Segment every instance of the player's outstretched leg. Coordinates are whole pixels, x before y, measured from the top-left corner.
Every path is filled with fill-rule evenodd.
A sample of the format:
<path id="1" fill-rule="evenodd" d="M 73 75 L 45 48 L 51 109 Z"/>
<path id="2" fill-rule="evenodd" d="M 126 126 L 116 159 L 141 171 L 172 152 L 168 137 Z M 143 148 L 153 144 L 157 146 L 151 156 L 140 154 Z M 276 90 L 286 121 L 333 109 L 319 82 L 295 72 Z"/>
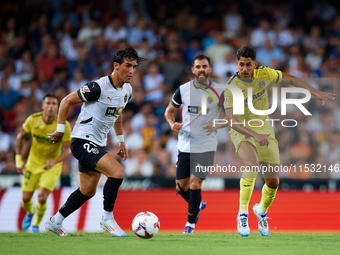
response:
<path id="1" fill-rule="evenodd" d="M 52 217 L 47 221 L 45 223 L 45 229 L 50 231 L 54 233 L 59 236 L 66 236 L 67 234 L 64 228 L 61 223 L 59 224 L 58 224 L 56 219 L 57 217 L 57 215 L 56 215 Z M 59 213 L 60 215 L 59 211 L 57 214 Z"/>

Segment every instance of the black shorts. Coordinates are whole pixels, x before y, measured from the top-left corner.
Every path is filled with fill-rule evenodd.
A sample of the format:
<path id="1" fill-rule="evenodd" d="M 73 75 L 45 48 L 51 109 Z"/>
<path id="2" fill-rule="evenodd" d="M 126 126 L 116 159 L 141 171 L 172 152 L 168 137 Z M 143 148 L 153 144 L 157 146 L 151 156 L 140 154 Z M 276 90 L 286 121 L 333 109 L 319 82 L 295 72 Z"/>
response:
<path id="1" fill-rule="evenodd" d="M 107 151 L 98 145 L 90 141 L 84 139 L 76 138 L 72 138 L 70 147 L 73 155 L 79 162 L 79 171 L 85 173 L 91 170 L 96 172 L 100 172 L 96 170 L 95 169 L 95 168 L 98 162 L 107 152 Z"/>
<path id="2" fill-rule="evenodd" d="M 191 174 L 198 178 L 202 179 L 203 180 L 205 179 L 208 173 L 208 167 L 212 166 L 214 162 L 214 157 L 215 153 L 216 152 L 212 151 L 201 153 L 190 153 L 180 152 L 179 150 L 179 152 L 176 164 L 176 178 L 177 180 L 184 179 L 190 177 Z"/>

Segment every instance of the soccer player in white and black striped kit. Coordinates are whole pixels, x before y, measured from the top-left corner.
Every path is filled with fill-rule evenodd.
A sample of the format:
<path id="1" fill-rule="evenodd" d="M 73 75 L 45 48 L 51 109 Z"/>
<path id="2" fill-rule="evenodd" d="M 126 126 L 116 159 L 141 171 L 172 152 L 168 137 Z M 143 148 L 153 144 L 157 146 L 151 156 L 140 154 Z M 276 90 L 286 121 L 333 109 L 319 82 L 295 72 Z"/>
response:
<path id="1" fill-rule="evenodd" d="M 222 108 L 222 101 L 219 95 L 222 95 L 223 88 L 216 88 L 216 84 L 208 79 L 211 72 L 211 66 L 209 57 L 202 55 L 198 55 L 194 60 L 192 68 L 192 72 L 196 78 L 180 86 L 175 93 L 165 112 L 165 117 L 172 130 L 179 133 L 177 147 L 179 151 L 176 166 L 176 192 L 180 194 L 188 203 L 188 220 L 185 226 L 184 233 L 193 233 L 199 214 L 206 206 L 206 202 L 201 201 L 201 186 L 207 174 L 206 168 L 213 165 L 215 152 L 217 148 L 217 134 L 215 131 L 207 130 L 208 127 L 215 128 L 211 125 L 206 125 L 219 117 L 219 113 Z M 182 123 L 175 122 L 174 114 L 182 105 Z M 202 105 L 206 104 L 206 111 L 202 113 Z"/>
<path id="2" fill-rule="evenodd" d="M 124 141 L 122 123 L 122 112 L 128 101 L 132 95 L 132 88 L 130 82 L 136 70 L 138 64 L 141 59 L 133 48 L 126 48 L 116 51 L 113 62 L 114 70 L 112 74 L 88 83 L 82 88 L 71 93 L 63 99 L 60 105 L 57 130 L 49 134 L 49 138 L 55 143 L 59 142 L 63 136 L 66 117 L 70 106 L 76 104 L 83 103 L 81 110 L 74 128 L 71 134 L 72 139 L 71 144 L 71 149 L 73 156 L 79 160 L 79 175 L 80 187 L 70 195 L 65 203 L 56 214 L 45 223 L 45 228 L 60 236 L 68 235 L 62 225 L 63 220 L 82 206 L 82 204 L 95 195 L 98 182 L 102 173 L 108 178 L 104 186 L 103 192 L 104 198 L 104 209 L 100 226 L 107 231 L 113 236 L 122 237 L 127 235 L 119 226 L 114 219 L 113 214 L 113 209 L 116 199 L 118 190 L 124 178 L 124 170 L 121 164 L 108 153 L 103 147 L 106 146 L 107 136 L 113 126 L 117 137 L 119 149 L 118 153 L 125 160 L 128 156 Z"/>

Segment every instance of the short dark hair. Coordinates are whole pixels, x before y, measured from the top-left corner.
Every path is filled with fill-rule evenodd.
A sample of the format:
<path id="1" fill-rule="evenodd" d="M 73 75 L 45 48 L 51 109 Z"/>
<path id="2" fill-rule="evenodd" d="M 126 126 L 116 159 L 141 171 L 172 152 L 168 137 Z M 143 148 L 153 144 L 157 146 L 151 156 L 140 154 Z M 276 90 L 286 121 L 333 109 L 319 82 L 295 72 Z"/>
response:
<path id="1" fill-rule="evenodd" d="M 211 62 L 209 57 L 205 55 L 201 54 L 199 55 L 197 55 L 194 59 L 192 65 L 194 65 L 194 62 L 197 60 L 201 60 L 206 59 L 208 61 L 209 65 L 210 66 L 211 66 Z"/>
<path id="2" fill-rule="evenodd" d="M 133 60 L 137 60 L 137 63 L 141 62 L 139 61 L 144 61 L 148 59 L 140 57 L 139 58 L 137 51 L 134 49 L 130 47 L 126 47 L 126 48 L 118 50 L 114 55 L 114 59 L 113 62 L 116 62 L 121 65 L 124 61 L 126 59 Z"/>
<path id="3" fill-rule="evenodd" d="M 237 60 L 240 60 L 240 57 L 248 58 L 252 58 L 250 59 L 254 61 L 256 60 L 256 51 L 253 47 L 247 46 L 243 46 L 242 48 L 238 49 L 237 54 Z"/>
<path id="4" fill-rule="evenodd" d="M 50 98 L 51 97 L 57 99 L 58 103 L 59 101 L 59 100 L 57 96 L 52 92 L 49 92 L 45 94 L 42 100 L 43 102 L 45 99 L 46 98 Z"/>

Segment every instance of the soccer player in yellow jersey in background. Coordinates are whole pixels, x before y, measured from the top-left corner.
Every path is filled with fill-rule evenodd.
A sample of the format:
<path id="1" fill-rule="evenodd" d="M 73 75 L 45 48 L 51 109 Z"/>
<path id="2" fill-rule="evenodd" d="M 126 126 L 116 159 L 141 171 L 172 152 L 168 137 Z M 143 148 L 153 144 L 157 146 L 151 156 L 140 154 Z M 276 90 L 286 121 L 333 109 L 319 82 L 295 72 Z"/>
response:
<path id="1" fill-rule="evenodd" d="M 35 214 L 32 230 L 34 232 L 39 232 L 39 225 L 43 217 L 47 207 L 46 201 L 49 194 L 53 191 L 62 170 L 63 161 L 67 159 L 71 153 L 70 149 L 71 137 L 70 139 L 71 128 L 69 122 L 66 122 L 65 133 L 63 137 L 62 143 L 54 144 L 46 135 L 52 133 L 57 127 L 58 100 L 56 96 L 52 94 L 46 94 L 43 99 L 42 106 L 43 111 L 30 115 L 26 120 L 21 131 L 17 136 L 16 143 L 16 167 L 18 173 L 23 174 L 22 185 L 22 205 L 27 213 L 23 221 L 22 226 L 23 230 L 27 230 L 30 226 L 34 215 Z M 22 150 L 24 142 L 30 133 L 33 141 L 32 142 L 27 162 L 25 164 L 22 158 Z M 38 189 L 38 202 L 34 210 L 32 197 L 36 189 Z M 64 151 L 61 153 L 63 145 Z"/>
<path id="2" fill-rule="evenodd" d="M 254 108 L 258 110 L 268 110 L 268 86 L 272 83 L 280 83 L 306 89 L 317 99 L 324 103 L 323 101 L 336 99 L 334 94 L 319 91 L 300 79 L 286 73 L 263 66 L 257 68 L 256 56 L 256 52 L 252 47 L 244 46 L 237 51 L 237 67 L 239 71 L 227 81 L 229 85 L 233 85 L 241 89 L 244 97 L 244 115 L 233 115 L 233 97 L 231 91 L 227 89 L 224 92 L 224 106 L 228 122 L 231 128 L 229 133 L 232 141 L 235 146 L 236 153 L 241 159 L 245 167 L 257 166 L 261 165 L 265 167 L 272 166 L 274 167 L 280 165 L 278 143 L 275 138 L 275 134 L 270 122 L 265 120 L 270 118 L 266 115 L 256 115 L 251 112 L 248 107 L 248 87 L 252 87 L 252 96 Z M 258 219 L 258 229 L 262 236 L 267 236 L 269 232 L 267 217 L 267 211 L 274 199 L 279 185 L 279 173 L 271 172 L 264 172 L 264 177 L 265 183 L 262 190 L 262 195 L 260 203 L 253 206 L 253 210 Z M 244 172 L 240 181 L 240 199 L 239 210 L 237 218 L 237 228 L 240 235 L 244 236 L 248 236 L 250 232 L 248 224 L 248 205 L 254 188 L 257 171 Z M 265 124 L 261 127 L 250 127 L 247 122 L 253 119 L 262 120 Z M 255 126 L 262 125 L 254 122 L 250 125 Z"/>

